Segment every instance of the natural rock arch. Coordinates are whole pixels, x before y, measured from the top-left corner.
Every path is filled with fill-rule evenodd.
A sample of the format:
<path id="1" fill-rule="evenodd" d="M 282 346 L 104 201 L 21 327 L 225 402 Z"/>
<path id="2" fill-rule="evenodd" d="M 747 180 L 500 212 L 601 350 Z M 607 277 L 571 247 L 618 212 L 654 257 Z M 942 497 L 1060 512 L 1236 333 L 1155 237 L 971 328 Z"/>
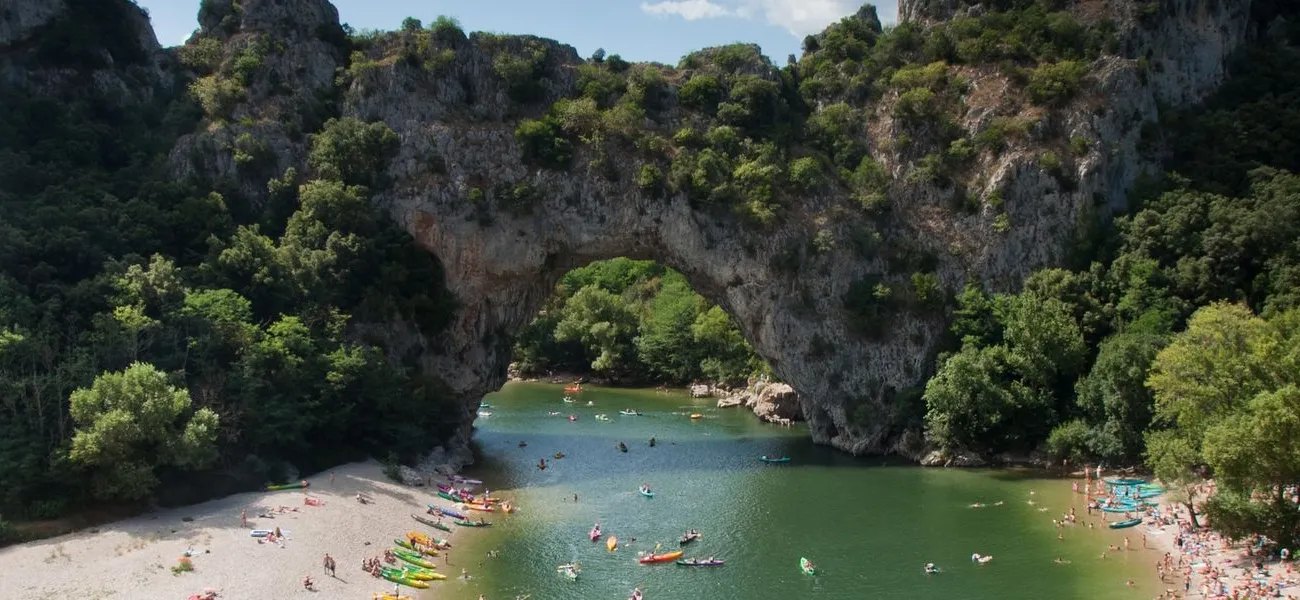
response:
<path id="1" fill-rule="evenodd" d="M 582 144 L 567 171 L 530 167 L 513 133 L 520 118 L 538 116 L 556 100 L 575 96 L 576 51 L 546 39 L 481 35 L 444 40 L 452 58 L 425 69 L 409 64 L 414 35 L 394 34 L 395 57 L 345 55 L 336 10 L 324 0 L 244 0 L 236 10 L 230 0 L 211 0 L 199 35 L 221 40 L 229 57 L 262 35 L 282 42 L 226 117 L 226 125 L 181 139 L 171 155 L 178 177 L 216 172 L 254 200 L 265 195 L 265 179 L 242 172 L 229 155 L 240 134 L 253 131 L 272 151 L 275 172 L 304 167 L 308 134 L 331 113 L 385 123 L 401 137 L 400 149 L 387 168 L 388 184 L 375 197 L 421 246 L 438 256 L 461 307 L 446 332 L 426 338 L 404 323 L 372 324 L 396 355 L 414 356 L 461 400 L 466 424 L 472 421 L 479 398 L 504 383 L 513 333 L 530 320 L 563 272 L 591 261 L 618 256 L 655 259 L 682 272 L 697 291 L 735 316 L 742 332 L 780 377 L 797 389 L 815 441 L 856 453 L 901 452 L 914 455 L 923 447 L 917 428 L 923 408 L 913 390 L 927 376 L 946 323 L 945 311 L 919 290 L 926 285 L 953 293 L 970 279 L 995 289 L 1010 289 L 1034 269 L 1059 262 L 1081 219 L 1125 206 L 1127 188 L 1147 165 L 1137 151 L 1141 124 L 1156 120 L 1159 104 L 1192 103 L 1222 80 L 1224 60 L 1248 33 L 1247 10 L 1224 3 L 1209 12 L 1180 1 L 1156 28 L 1125 22 L 1121 42 L 1131 55 L 1178 56 L 1190 47 L 1201 50 L 1140 78 L 1137 60 L 1105 55 L 1092 66 L 1092 94 L 1052 115 L 1052 127 L 1089 140 L 1089 151 L 1069 164 L 1070 187 L 1040 165 L 1041 147 L 1029 142 L 979 158 L 976 196 L 999 195 L 1000 208 L 986 201 L 974 212 L 953 211 L 957 187 L 904 181 L 920 157 L 883 143 L 904 131 L 893 112 L 897 95 L 861 106 L 869 123 L 859 132 L 892 179 L 886 216 L 871 216 L 856 208 L 842 185 L 788 199 L 781 219 L 757 228 L 732 212 L 694 202 L 687 195 L 646 191 L 633 178 L 648 159 L 633 144 Z M 546 57 L 530 103 L 517 103 L 493 64 L 496 54 L 539 48 Z M 646 127 L 670 137 L 685 114 L 676 103 L 676 90 L 691 69 L 677 69 L 661 116 Z M 956 122 L 969 136 L 985 128 L 997 106 L 966 106 Z M 964 75 L 975 86 L 1008 92 L 1003 75 L 974 68 Z M 773 82 L 781 76 L 771 64 L 741 67 Z M 883 301 L 877 284 L 886 285 L 896 300 Z"/>

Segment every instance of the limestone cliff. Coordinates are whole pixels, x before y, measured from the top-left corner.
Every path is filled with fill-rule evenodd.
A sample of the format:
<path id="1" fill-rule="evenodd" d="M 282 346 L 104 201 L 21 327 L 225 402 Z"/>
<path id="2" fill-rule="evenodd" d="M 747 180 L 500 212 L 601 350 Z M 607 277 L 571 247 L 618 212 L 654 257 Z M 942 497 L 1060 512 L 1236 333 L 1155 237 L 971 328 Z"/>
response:
<path id="1" fill-rule="evenodd" d="M 1050 109 L 1028 103 L 1015 75 L 994 65 L 941 67 L 954 101 L 944 106 L 957 138 L 971 140 L 997 122 L 1024 123 L 1023 134 L 974 153 L 944 178 L 925 176 L 933 129 L 909 123 L 904 90 L 880 84 L 869 94 L 824 92 L 800 110 L 814 115 L 842 102 L 863 119 L 849 133 L 889 175 L 870 211 L 843 178 L 797 191 L 783 184 L 772 196 L 775 218 L 754 219 L 638 174 L 670 171 L 685 147 L 676 140 L 682 128 L 701 127 L 706 117 L 683 101 L 683 86 L 700 74 L 788 90 L 792 74 L 763 61 L 733 60 L 736 51 L 701 52 L 678 67 L 633 67 L 632 73 L 658 72 L 652 110 L 606 127 L 605 134 L 575 136 L 574 156 L 567 168 L 547 168 L 531 158 L 515 131 L 522 119 L 542 117 L 557 100 L 577 97 L 583 61 L 572 48 L 548 40 L 412 28 L 379 37 L 348 39 L 326 0 L 206 0 L 200 15 L 201 29 L 180 52 L 209 117 L 200 130 L 177 141 L 171 160 L 176 177 L 228 183 L 255 202 L 265 197 L 267 180 L 292 167 L 305 174 L 308 136 L 332 115 L 386 123 L 402 141 L 374 198 L 445 266 L 446 284 L 462 305 L 451 327 L 433 338 L 398 320 L 364 326 L 387 337 L 393 356 L 413 356 L 460 398 L 466 423 L 472 422 L 479 399 L 505 382 L 513 333 L 532 318 L 562 274 L 589 261 L 620 256 L 655 259 L 683 272 L 698 292 L 725 308 L 780 378 L 795 388 L 815 440 L 854 453 L 921 453 L 916 387 L 928 376 L 947 323 L 943 299 L 972 279 L 998 291 L 1011 289 L 1034 269 L 1059 263 L 1080 225 L 1126 206 L 1129 187 L 1147 166 L 1139 150 L 1143 125 L 1157 121 L 1162 107 L 1193 104 L 1223 80 L 1226 56 L 1251 35 L 1250 2 L 1172 0 L 1151 11 L 1146 2 L 1093 0 L 1075 3 L 1073 10 L 1083 25 L 1115 24 L 1115 43 L 1088 64 L 1082 92 Z M 0 43 L 12 44 L 57 14 L 53 4 L 31 1 L 0 24 Z M 903 1 L 900 13 L 919 25 L 985 10 L 962 1 Z M 881 34 L 873 10 L 863 10 L 851 25 L 868 38 Z M 258 140 L 258 161 L 236 160 L 245 132 Z M 792 157 L 812 152 L 797 139 L 778 148 Z M 739 170 L 718 188 L 742 186 L 750 172 Z"/>

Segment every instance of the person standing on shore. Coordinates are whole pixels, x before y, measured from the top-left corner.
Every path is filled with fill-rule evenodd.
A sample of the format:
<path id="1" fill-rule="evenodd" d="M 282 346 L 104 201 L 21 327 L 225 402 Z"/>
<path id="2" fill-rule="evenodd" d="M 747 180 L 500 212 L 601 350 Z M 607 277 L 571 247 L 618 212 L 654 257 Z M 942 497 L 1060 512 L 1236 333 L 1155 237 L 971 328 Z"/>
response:
<path id="1" fill-rule="evenodd" d="M 247 513 L 246 509 L 241 509 L 241 526 L 247 528 Z"/>

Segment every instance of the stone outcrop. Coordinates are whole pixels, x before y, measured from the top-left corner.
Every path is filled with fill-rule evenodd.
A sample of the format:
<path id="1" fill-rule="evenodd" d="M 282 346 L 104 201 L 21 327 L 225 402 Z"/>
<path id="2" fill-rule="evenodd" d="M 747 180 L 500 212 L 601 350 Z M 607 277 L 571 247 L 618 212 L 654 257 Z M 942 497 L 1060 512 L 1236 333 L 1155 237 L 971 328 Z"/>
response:
<path id="1" fill-rule="evenodd" d="M 773 383 L 763 387 L 759 393 L 753 408 L 754 413 L 764 421 L 785 423 L 802 418 L 798 393 L 790 386 L 784 383 Z"/>
<path id="2" fill-rule="evenodd" d="M 716 405 L 719 408 L 743 407 L 751 410 L 762 420 L 774 423 L 786 424 L 803 419 L 803 413 L 798 393 L 790 385 L 783 383 L 775 383 L 764 380 L 751 382 L 748 386 L 733 391 L 719 399 Z"/>
<path id="3" fill-rule="evenodd" d="M 1158 120 L 1161 107 L 1193 104 L 1222 82 L 1226 57 L 1251 34 L 1250 1 L 1172 0 L 1160 3 L 1159 15 L 1142 18 L 1136 2 L 1114 0 L 1079 4 L 1119 23 L 1120 52 L 1091 64 L 1086 95 L 1052 116 L 1055 142 L 1032 130 L 1027 141 L 979 159 L 968 195 L 1001 198 L 997 212 L 988 201 L 971 214 L 951 209 L 958 190 L 907 180 L 918 158 L 887 142 L 903 134 L 893 115 L 896 94 L 860 108 L 867 112 L 871 152 L 892 176 L 888 215 L 871 224 L 840 187 L 800 197 L 775 224 L 760 229 L 679 195 L 662 196 L 639 188 L 631 175 L 650 162 L 631 144 L 581 145 L 567 172 L 528 166 L 514 134 L 519 118 L 538 115 L 556 99 L 575 96 L 577 52 L 550 40 L 477 34 L 448 41 L 451 59 L 429 68 L 398 58 L 355 63 L 333 7 L 325 0 L 213 0 L 206 2 L 198 38 L 219 40 L 225 62 L 254 44 L 270 44 L 263 66 L 250 76 L 221 126 L 208 126 L 176 142 L 171 161 L 176 178 L 231 182 L 255 204 L 266 196 L 266 180 L 292 167 L 305 174 L 309 135 L 331 114 L 385 122 L 402 142 L 375 200 L 444 265 L 446 285 L 461 305 L 448 329 L 430 338 L 402 321 L 368 324 L 368 332 L 386 338 L 391 352 L 437 376 L 461 401 L 465 423 L 472 423 L 481 397 L 505 382 L 513 334 L 533 318 L 564 272 L 595 260 L 620 256 L 654 259 L 682 272 L 697 291 L 729 312 L 757 351 L 790 388 L 753 398 L 768 414 L 803 416 L 815 441 L 855 453 L 901 452 L 919 457 L 924 447 L 913 427 L 917 408 L 897 400 L 927 377 L 948 319 L 941 311 L 906 308 L 891 313 L 881 335 L 862 334 L 844 300 L 857 282 L 876 281 L 907 286 L 914 271 L 932 272 L 949 293 L 973 279 L 994 290 L 1011 290 L 1033 269 L 1059 264 L 1080 223 L 1096 213 L 1123 209 L 1132 183 L 1148 166 L 1137 149 L 1143 125 Z M 1014 90 L 997 70 L 968 68 L 960 74 L 970 85 L 957 125 L 971 136 L 999 114 L 999 103 Z M 32 35 L 71 1 L 14 0 L 0 22 L 0 45 Z M 525 51 L 541 57 L 532 108 L 518 106 L 496 68 L 498 55 Z M 979 9 L 962 0 L 902 0 L 899 14 L 920 21 Z M 1043 150 L 1073 138 L 1087 139 L 1089 151 L 1063 165 L 1071 185 L 1039 163 Z M 193 81 L 205 72 L 179 70 L 154 42 L 137 68 L 147 81 L 163 82 L 169 72 Z M 271 160 L 256 172 L 232 159 L 232 148 L 245 132 L 264 142 Z M 684 117 L 672 88 L 648 129 L 669 138 Z M 867 226 L 880 233 L 873 250 L 855 253 L 846 242 Z M 781 76 L 770 64 L 752 71 L 773 82 Z M 810 251 L 814 235 L 842 243 Z M 0 76 L 9 81 L 23 73 L 0 62 Z"/>

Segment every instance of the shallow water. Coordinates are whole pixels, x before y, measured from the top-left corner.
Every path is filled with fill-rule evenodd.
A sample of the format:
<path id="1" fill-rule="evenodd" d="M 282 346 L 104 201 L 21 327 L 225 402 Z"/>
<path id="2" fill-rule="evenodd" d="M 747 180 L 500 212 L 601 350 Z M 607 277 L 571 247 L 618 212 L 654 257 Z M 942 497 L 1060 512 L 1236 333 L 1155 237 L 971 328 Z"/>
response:
<path id="1" fill-rule="evenodd" d="M 805 429 L 768 426 L 743 409 L 714 409 L 712 401 L 646 390 L 589 388 L 572 404 L 561 403 L 561 385 L 514 383 L 487 398 L 492 416 L 479 418 L 475 438 L 483 457 L 466 475 L 486 480 L 495 495 L 514 499 L 523 507 L 516 515 L 488 515 L 495 527 L 461 532 L 444 572 L 454 575 L 466 568 L 472 578 L 435 583 L 427 598 L 509 600 L 528 593 L 535 600 L 558 598 L 626 598 L 639 585 L 648 599 L 758 600 L 896 598 L 925 599 L 1146 599 L 1160 592 L 1149 573 L 1160 553 L 1154 550 L 1121 552 L 1098 558 L 1109 544 L 1122 544 L 1124 533 L 1085 527 L 1082 496 L 1071 493 L 1069 481 L 1013 471 L 929 469 L 851 457 L 809 443 Z M 637 550 L 677 550 L 679 536 L 688 528 L 699 529 L 704 537 L 684 548 L 688 557 L 718 556 L 728 562 L 722 568 L 637 565 Z M 595 521 L 630 546 L 611 552 L 585 535 Z M 1061 541 L 1052 522 L 1075 503 L 1081 523 L 1066 528 Z M 556 565 L 577 561 L 583 569 L 577 582 L 557 574 Z M 817 576 L 803 576 L 797 565 L 802 555 L 818 564 Z M 756 460 L 763 454 L 791 456 L 790 464 L 768 465 Z M 995 556 L 987 566 L 971 563 L 972 552 Z M 641 482 L 649 482 L 657 496 L 647 499 L 636 491 Z M 929 577 L 922 573 L 924 563 L 935 562 L 943 572 Z M 626 407 L 640 409 L 643 417 L 618 415 Z M 1140 548 L 1141 531 L 1129 529 L 1134 548 Z M 544 455 L 550 465 L 544 472 L 535 466 Z M 608 423 L 593 419 L 598 412 L 610 415 Z M 618 440 L 627 443 L 628 453 L 616 450 Z M 558 450 L 568 455 L 560 461 L 550 458 Z M 703 413 L 704 419 L 690 420 L 689 412 Z M 978 501 L 991 506 L 970 509 Z"/>

